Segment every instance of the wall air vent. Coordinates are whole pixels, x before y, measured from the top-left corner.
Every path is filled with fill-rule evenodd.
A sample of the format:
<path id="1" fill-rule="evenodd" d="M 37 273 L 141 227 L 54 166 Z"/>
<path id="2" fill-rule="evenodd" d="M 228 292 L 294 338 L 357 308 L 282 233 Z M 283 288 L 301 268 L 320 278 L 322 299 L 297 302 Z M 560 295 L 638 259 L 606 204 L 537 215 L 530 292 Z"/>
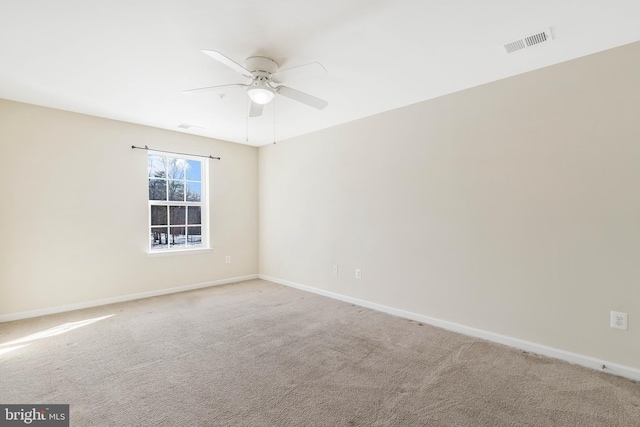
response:
<path id="1" fill-rule="evenodd" d="M 531 47 L 538 44 L 550 42 L 553 38 L 552 39 L 551 29 L 549 28 L 541 32 L 529 35 L 520 39 L 515 40 L 504 44 L 504 51 L 509 54 L 517 51 Z"/>

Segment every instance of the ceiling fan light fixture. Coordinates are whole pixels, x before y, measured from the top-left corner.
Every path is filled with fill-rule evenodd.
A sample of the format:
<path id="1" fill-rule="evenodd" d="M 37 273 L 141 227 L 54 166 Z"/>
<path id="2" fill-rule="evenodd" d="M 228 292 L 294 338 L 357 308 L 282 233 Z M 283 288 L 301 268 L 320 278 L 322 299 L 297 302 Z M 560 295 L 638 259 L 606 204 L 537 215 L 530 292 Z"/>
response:
<path id="1" fill-rule="evenodd" d="M 260 105 L 265 105 L 271 102 L 275 96 L 274 90 L 267 86 L 257 85 L 253 85 L 247 89 L 248 95 L 253 102 Z"/>

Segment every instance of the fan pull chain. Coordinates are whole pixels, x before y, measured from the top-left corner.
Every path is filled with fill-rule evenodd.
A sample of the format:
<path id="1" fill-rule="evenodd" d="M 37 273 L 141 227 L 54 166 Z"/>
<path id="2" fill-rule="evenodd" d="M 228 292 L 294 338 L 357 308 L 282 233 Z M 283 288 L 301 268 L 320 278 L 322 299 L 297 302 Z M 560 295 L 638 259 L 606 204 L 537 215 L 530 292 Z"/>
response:
<path id="1" fill-rule="evenodd" d="M 276 144 L 276 99 L 277 97 L 273 99 L 273 144 Z"/>
<path id="2" fill-rule="evenodd" d="M 246 141 L 248 144 L 249 140 L 248 136 L 249 132 L 249 102 L 250 102 L 248 97 L 245 98 L 247 98 L 246 107 Z"/>

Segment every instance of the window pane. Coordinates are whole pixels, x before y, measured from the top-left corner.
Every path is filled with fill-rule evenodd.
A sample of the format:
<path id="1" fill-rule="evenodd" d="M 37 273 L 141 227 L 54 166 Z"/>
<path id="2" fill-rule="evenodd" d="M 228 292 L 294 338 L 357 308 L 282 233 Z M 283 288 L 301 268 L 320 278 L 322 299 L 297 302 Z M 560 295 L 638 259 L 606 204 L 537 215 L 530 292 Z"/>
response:
<path id="1" fill-rule="evenodd" d="M 188 227 L 187 230 L 187 245 L 192 246 L 197 245 L 202 245 L 201 227 Z"/>
<path id="2" fill-rule="evenodd" d="M 201 162 L 194 160 L 187 160 L 186 171 L 186 179 L 193 181 L 202 181 L 201 176 Z"/>
<path id="3" fill-rule="evenodd" d="M 186 241 L 185 231 L 185 227 L 170 227 L 170 245 L 173 246 L 184 246 Z"/>
<path id="4" fill-rule="evenodd" d="M 166 200 L 166 181 L 159 179 L 149 179 L 149 200 Z"/>
<path id="5" fill-rule="evenodd" d="M 163 249 L 168 247 L 168 231 L 167 227 L 152 227 L 150 235 L 150 243 L 151 249 Z"/>
<path id="6" fill-rule="evenodd" d="M 151 225 L 168 225 L 167 220 L 167 206 L 151 206 Z"/>
<path id="7" fill-rule="evenodd" d="M 150 222 L 148 230 L 151 250 L 158 251 L 174 249 L 178 250 L 197 249 L 203 245 L 203 236 L 207 231 L 203 226 L 203 217 L 208 209 L 203 202 L 205 198 L 203 192 L 207 188 L 204 179 L 209 165 L 203 160 L 186 159 L 179 155 L 147 154 L 148 167 L 149 207 Z"/>
<path id="8" fill-rule="evenodd" d="M 166 161 L 164 157 L 152 155 L 148 155 L 148 176 L 154 178 L 162 178 L 166 177 L 165 165 Z"/>
<path id="9" fill-rule="evenodd" d="M 197 206 L 189 206 L 188 209 L 188 220 L 187 224 L 201 224 L 201 207 Z"/>
<path id="10" fill-rule="evenodd" d="M 201 201 L 201 183 L 197 182 L 187 182 L 186 185 L 187 192 L 186 193 L 186 200 L 189 201 L 194 201 L 198 202 Z"/>
<path id="11" fill-rule="evenodd" d="M 168 158 L 168 163 L 167 167 L 168 177 L 170 179 L 183 180 L 185 176 L 185 170 L 187 162 L 185 159 Z"/>
<path id="12" fill-rule="evenodd" d="M 175 181 L 171 180 L 173 181 L 169 181 L 169 201 L 184 201 L 184 181 Z"/>
<path id="13" fill-rule="evenodd" d="M 186 206 L 170 206 L 170 225 L 184 225 L 186 217 Z"/>

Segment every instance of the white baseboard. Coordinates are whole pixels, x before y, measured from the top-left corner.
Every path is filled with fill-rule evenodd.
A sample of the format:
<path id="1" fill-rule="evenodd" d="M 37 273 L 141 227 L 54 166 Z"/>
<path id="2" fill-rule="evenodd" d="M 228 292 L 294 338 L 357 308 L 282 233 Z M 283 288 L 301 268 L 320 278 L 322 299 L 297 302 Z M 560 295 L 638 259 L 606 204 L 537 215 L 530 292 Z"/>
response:
<path id="1" fill-rule="evenodd" d="M 424 323 L 462 334 L 494 342 L 529 352 L 562 360 L 578 365 L 635 380 L 640 382 L 640 369 L 630 367 L 611 362 L 534 343 L 503 335 L 482 330 L 435 318 L 367 301 L 320 289 L 260 274 L 259 278 L 265 280 L 306 291 L 379 311 L 400 317 Z"/>
<path id="2" fill-rule="evenodd" d="M 132 294 L 78 303 L 47 308 L 43 309 L 0 315 L 0 323 L 58 313 L 99 306 L 116 303 L 151 297 L 175 293 L 237 282 L 254 279 L 258 279 L 258 274 L 244 276 L 231 278 L 196 284 Z"/>

